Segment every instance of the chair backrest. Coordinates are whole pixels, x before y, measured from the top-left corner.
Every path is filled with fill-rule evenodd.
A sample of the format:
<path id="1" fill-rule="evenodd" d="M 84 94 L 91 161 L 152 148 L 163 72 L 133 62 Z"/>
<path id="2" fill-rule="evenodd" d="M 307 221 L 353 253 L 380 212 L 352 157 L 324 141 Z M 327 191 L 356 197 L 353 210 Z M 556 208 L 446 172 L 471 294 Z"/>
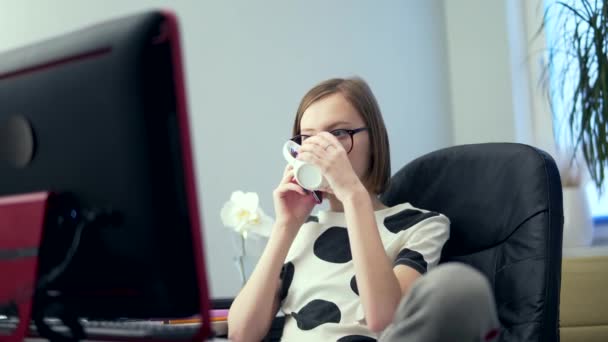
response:
<path id="1" fill-rule="evenodd" d="M 504 329 L 500 339 L 504 341 L 559 341 L 559 293 L 560 289 L 563 221 L 562 192 L 559 173 L 554 161 L 547 153 L 527 145 L 507 143 L 487 143 L 452 147 L 433 152 L 410 162 L 393 176 L 388 190 L 380 199 L 389 206 L 409 201 L 414 206 L 443 213 L 451 220 L 451 235 L 442 252 L 441 262 L 458 261 L 471 265 L 486 275 L 493 288 L 499 317 Z"/>

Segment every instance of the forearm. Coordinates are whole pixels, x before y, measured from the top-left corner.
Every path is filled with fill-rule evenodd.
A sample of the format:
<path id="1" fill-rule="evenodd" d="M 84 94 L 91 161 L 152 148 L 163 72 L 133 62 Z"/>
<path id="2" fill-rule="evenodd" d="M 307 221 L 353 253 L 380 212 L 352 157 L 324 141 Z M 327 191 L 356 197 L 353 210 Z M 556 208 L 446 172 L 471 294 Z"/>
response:
<path id="1" fill-rule="evenodd" d="M 402 295 L 399 283 L 393 270 L 393 266 L 384 249 L 377 226 L 371 200 L 368 193 L 364 191 L 358 191 L 350 195 L 343 202 L 356 277 L 357 284 L 368 326 L 373 331 L 381 331 L 391 322 Z"/>
<path id="2" fill-rule="evenodd" d="M 280 271 L 295 236 L 292 229 L 280 226 L 275 226 L 266 247 L 257 264 L 250 278 L 234 300 L 229 312 L 228 322 L 231 339 L 238 341 L 257 341 L 261 340 L 269 328 L 277 309 L 273 304 L 277 301 Z"/>

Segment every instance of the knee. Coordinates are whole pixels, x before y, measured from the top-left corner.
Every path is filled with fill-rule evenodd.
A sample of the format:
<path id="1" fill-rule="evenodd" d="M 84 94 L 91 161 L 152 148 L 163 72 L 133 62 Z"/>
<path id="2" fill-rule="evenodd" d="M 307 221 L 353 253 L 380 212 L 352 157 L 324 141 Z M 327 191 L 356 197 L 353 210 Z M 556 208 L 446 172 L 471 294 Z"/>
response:
<path id="1" fill-rule="evenodd" d="M 436 306 L 443 312 L 448 314 L 452 311 L 456 314 L 461 313 L 465 307 L 487 304 L 493 305 L 493 294 L 489 283 L 485 276 L 472 267 L 465 264 L 455 262 L 443 264 L 432 270 L 420 279 L 419 287 L 426 288 L 422 291 L 427 293 L 427 305 Z"/>
<path id="2" fill-rule="evenodd" d="M 431 270 L 415 282 L 409 294 L 400 305 L 396 317 L 396 321 L 401 322 L 399 326 L 401 331 L 417 327 L 429 333 L 438 341 L 449 341 L 482 340 L 490 334 L 495 334 L 500 324 L 497 316 L 492 291 L 489 283 L 485 276 L 473 268 L 461 263 L 446 263 Z"/>

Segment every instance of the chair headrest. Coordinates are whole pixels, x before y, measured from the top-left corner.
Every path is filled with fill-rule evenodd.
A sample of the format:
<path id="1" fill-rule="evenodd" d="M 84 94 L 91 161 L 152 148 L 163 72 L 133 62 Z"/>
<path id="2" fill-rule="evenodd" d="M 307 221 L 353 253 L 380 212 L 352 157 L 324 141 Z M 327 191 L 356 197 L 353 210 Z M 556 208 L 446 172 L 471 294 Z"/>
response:
<path id="1" fill-rule="evenodd" d="M 439 212 L 447 216 L 451 221 L 451 236 L 444 249 L 444 255 L 462 255 L 489 248 L 502 242 L 519 226 L 534 215 L 542 211 L 549 210 L 549 195 L 554 196 L 558 191 L 559 201 L 559 213 L 561 217 L 561 184 L 558 170 L 553 159 L 547 153 L 527 145 L 508 143 L 489 143 L 456 146 L 436 151 L 423 156 L 407 164 L 392 177 L 388 190 L 381 196 L 381 200 L 388 206 L 409 202 L 416 207 Z"/>

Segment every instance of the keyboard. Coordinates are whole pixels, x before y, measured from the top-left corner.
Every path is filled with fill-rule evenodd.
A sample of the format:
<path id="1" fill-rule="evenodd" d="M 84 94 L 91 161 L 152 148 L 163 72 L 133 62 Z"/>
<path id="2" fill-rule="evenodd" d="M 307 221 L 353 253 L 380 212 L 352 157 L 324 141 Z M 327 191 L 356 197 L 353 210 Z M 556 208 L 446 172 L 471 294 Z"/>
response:
<path id="1" fill-rule="evenodd" d="M 87 335 L 87 339 L 114 339 L 179 340 L 190 340 L 197 334 L 200 329 L 200 323 L 176 324 L 166 324 L 161 321 L 95 321 L 81 320 L 81 323 Z M 227 329 L 227 322 L 212 322 L 212 329 L 216 336 L 222 336 Z M 53 319 L 47 319 L 49 326 L 54 330 L 61 333 L 67 332 L 68 328 L 63 325 L 59 320 Z M 10 331 L 18 326 L 16 321 L 0 320 L 0 330 L 6 330 Z M 31 323 L 29 336 L 35 337 L 39 337 L 35 325 Z"/>
<path id="2" fill-rule="evenodd" d="M 174 339 L 176 340 L 191 339 L 200 329 L 200 324 L 195 323 L 191 324 L 186 324 L 172 325 L 161 322 L 139 321 L 83 321 L 82 324 L 87 334 L 88 338 L 94 339 L 112 337 L 127 338 L 166 339 L 170 340 Z M 66 329 L 64 326 L 60 328 Z"/>

